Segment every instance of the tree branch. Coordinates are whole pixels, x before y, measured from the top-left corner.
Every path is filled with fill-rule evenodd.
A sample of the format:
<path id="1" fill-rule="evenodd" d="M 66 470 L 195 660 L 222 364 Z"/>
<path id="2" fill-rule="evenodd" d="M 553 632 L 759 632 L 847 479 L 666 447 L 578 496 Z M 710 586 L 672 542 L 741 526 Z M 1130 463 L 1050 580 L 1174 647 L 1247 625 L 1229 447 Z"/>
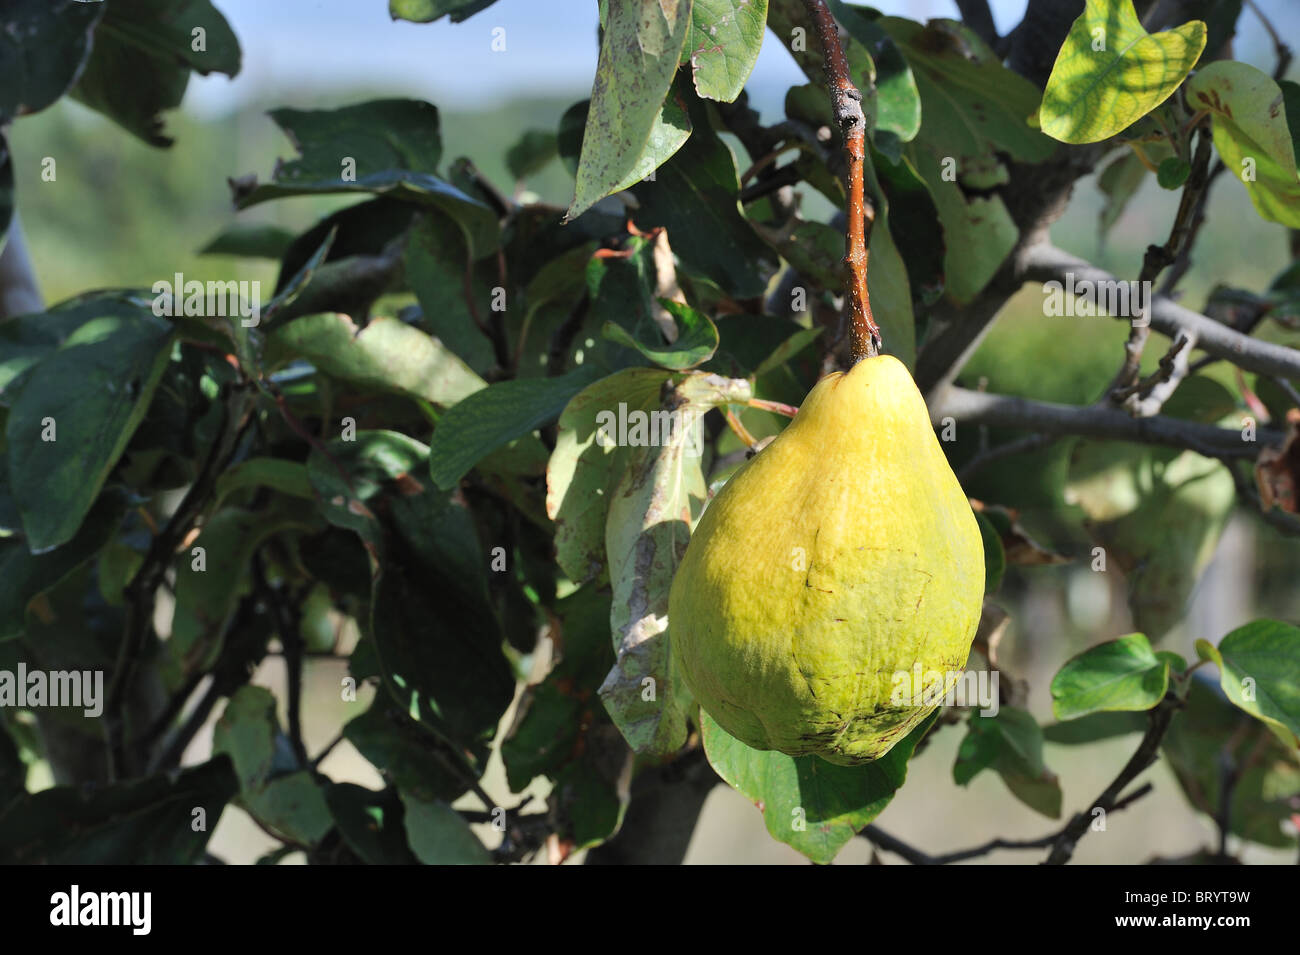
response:
<path id="1" fill-rule="evenodd" d="M 1135 418 L 1120 410 L 1099 405 L 1073 406 L 984 393 L 951 386 L 931 408 L 931 419 L 937 423 L 948 417 L 965 422 L 1032 431 L 1041 434 L 1068 435 L 1178 448 L 1193 451 L 1216 459 L 1255 458 L 1261 445 L 1281 442 L 1282 434 L 1270 429 L 1259 429 L 1255 443 L 1244 440 L 1240 431 L 1192 421 L 1161 416 Z"/>
<path id="2" fill-rule="evenodd" d="M 1198 348 L 1210 355 L 1228 360 L 1244 370 L 1300 380 L 1300 350 L 1255 339 L 1158 295 L 1151 303 L 1151 327 L 1172 338 L 1184 330 L 1195 335 Z M 1027 248 L 1024 258 L 1024 280 L 1033 282 L 1064 281 L 1071 275 L 1076 286 L 1082 282 L 1092 283 L 1093 294 L 1079 296 L 1097 305 L 1096 283 L 1107 285 L 1121 281 L 1112 274 L 1049 244 L 1043 243 Z"/>
<path id="3" fill-rule="evenodd" d="M 975 847 L 939 855 L 930 855 L 881 830 L 876 825 L 869 825 L 860 834 L 881 849 L 893 852 L 915 865 L 946 865 L 984 856 L 998 850 L 1029 850 L 1046 848 L 1058 840 L 1064 832 L 1064 828 L 1035 839 L 1023 840 L 1012 840 L 997 838 Z M 1154 787 L 1148 782 L 1112 806 L 1111 811 L 1119 811 L 1149 794 Z"/>
<path id="4" fill-rule="evenodd" d="M 868 253 L 867 248 L 867 231 L 874 220 L 874 208 L 864 204 L 865 117 L 861 106 L 862 94 L 853 83 L 837 25 L 824 0 L 803 0 L 807 11 L 814 22 L 822 48 L 827 83 L 831 97 L 833 114 L 840 128 L 847 161 L 847 219 L 845 264 L 848 270 L 846 305 L 849 317 L 852 359 L 854 363 L 876 354 L 881 341 L 879 330 L 872 317 L 867 286 Z"/>
<path id="5" fill-rule="evenodd" d="M 1137 280 L 1139 287 L 1145 290 L 1151 287 L 1164 269 L 1178 260 L 1186 247 L 1188 238 L 1193 234 L 1195 214 L 1209 186 L 1210 140 L 1208 129 L 1202 128 L 1197 134 L 1197 143 L 1190 174 L 1183 188 L 1179 205 L 1167 239 L 1163 246 L 1149 245 L 1143 257 L 1143 263 Z M 1125 404 L 1131 412 L 1138 414 L 1142 395 L 1131 388 L 1138 380 L 1143 351 L 1150 332 L 1149 314 L 1130 316 L 1141 320 L 1132 322 L 1122 365 L 1107 391 L 1115 404 Z M 1146 304 L 1148 311 L 1151 303 L 1147 300 Z"/>
<path id="6" fill-rule="evenodd" d="M 956 5 L 960 14 L 962 21 L 986 43 L 991 47 L 996 48 L 1000 42 L 990 8 L 987 0 L 956 0 Z"/>
<path id="7" fill-rule="evenodd" d="M 1060 865 L 1069 861 L 1079 841 L 1088 831 L 1095 810 L 1099 809 L 1108 814 L 1117 808 L 1122 791 L 1141 773 L 1156 761 L 1160 746 L 1175 713 L 1182 705 L 1182 701 L 1171 691 L 1149 714 L 1148 728 L 1138 748 L 1120 773 L 1092 804 L 1087 812 L 1077 814 L 1054 842 L 1045 864 Z"/>

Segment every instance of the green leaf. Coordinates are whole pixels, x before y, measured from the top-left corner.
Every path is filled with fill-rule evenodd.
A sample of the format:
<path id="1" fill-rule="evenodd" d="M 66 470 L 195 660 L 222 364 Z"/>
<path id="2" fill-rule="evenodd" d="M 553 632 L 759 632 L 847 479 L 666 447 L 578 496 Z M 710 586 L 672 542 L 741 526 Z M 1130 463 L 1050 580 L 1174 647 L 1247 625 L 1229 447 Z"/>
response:
<path id="1" fill-rule="evenodd" d="M 1026 123 L 1039 101 L 1037 88 L 1002 65 L 1001 60 L 971 30 L 951 20 L 934 20 L 926 25 L 895 18 L 882 18 L 879 23 L 902 49 L 913 69 L 925 120 L 904 156 L 929 188 L 943 228 L 944 285 L 957 302 L 969 302 L 986 285 L 1018 240 L 1018 231 L 1000 195 L 990 192 L 1009 178 L 1001 153 L 1027 163 L 1040 161 L 1052 152 L 1053 143 Z"/>
<path id="2" fill-rule="evenodd" d="M 469 250 L 462 232 L 454 219 L 435 210 L 430 210 L 412 225 L 407 237 L 404 262 L 407 282 L 419 301 L 424 326 L 453 354 L 479 373 L 487 373 L 495 366 L 497 358 L 491 341 L 478 325 L 469 301 L 476 302 L 479 311 L 485 313 L 492 296 L 492 289 L 499 281 L 496 263 L 488 258 L 475 267 L 469 266 Z"/>
<path id="3" fill-rule="evenodd" d="M 881 813 L 906 779 L 908 759 L 935 719 L 933 714 L 878 760 L 851 768 L 832 764 L 815 756 L 792 757 L 773 751 L 757 751 L 732 738 L 706 712 L 700 711 L 700 724 L 705 752 L 712 766 L 727 783 L 758 805 L 770 836 L 792 847 L 816 863 L 829 864 L 848 841 Z"/>
<path id="4" fill-rule="evenodd" d="M 405 482 L 428 465 L 428 447 L 401 432 L 377 431 L 360 431 L 352 441 L 333 440 L 322 449 L 314 448 L 307 460 L 309 475 L 323 515 L 332 525 L 357 532 L 373 558 L 378 558 L 384 546 L 385 530 L 376 509 L 383 511 L 383 498 L 394 482 Z M 367 578 L 364 589 L 368 597 L 370 582 Z"/>
<path id="5" fill-rule="evenodd" d="M 1197 640 L 1196 649 L 1201 658 L 1214 662 L 1219 667 L 1221 688 L 1233 704 L 1270 726 L 1286 744 L 1292 747 L 1300 746 L 1300 628 L 1280 621 L 1262 619 L 1253 621 L 1227 634 L 1216 649 L 1205 640 Z"/>
<path id="6" fill-rule="evenodd" d="M 286 495 L 310 500 L 314 497 L 307 467 L 303 463 L 282 458 L 264 457 L 254 457 L 240 462 L 217 477 L 215 488 L 215 498 L 218 504 L 231 494 L 243 490 L 259 487 L 266 487 Z"/>
<path id="7" fill-rule="evenodd" d="M 271 369 L 294 358 L 305 358 L 323 372 L 365 389 L 403 394 L 442 406 L 452 406 L 485 387 L 484 381 L 459 358 L 427 334 L 395 318 L 377 317 L 359 330 L 348 315 L 327 313 L 297 318 L 275 329 L 266 340 L 265 362 Z"/>
<path id="8" fill-rule="evenodd" d="M 647 415 L 660 408 L 662 388 L 670 376 L 665 371 L 637 368 L 623 370 L 589 385 L 569 401 L 559 418 L 556 441 L 547 469 L 547 513 L 555 523 L 556 560 L 561 568 L 575 583 L 595 579 L 606 566 L 605 529 L 609 503 L 614 486 L 626 469 L 630 449 L 618 440 L 620 415 L 629 423 L 634 413 Z"/>
<path id="9" fill-rule="evenodd" d="M 630 451 L 627 466 L 611 495 L 605 529 L 606 552 L 613 597 L 610 622 L 618 661 L 599 690 L 602 700 L 630 746 L 640 755 L 667 755 L 679 749 L 686 739 L 687 690 L 674 670 L 667 619 L 670 586 L 707 493 L 701 466 L 703 413 L 714 406 L 747 401 L 749 382 L 695 373 L 684 379 L 664 402 L 670 427 L 643 441 L 629 432 Z"/>
<path id="10" fill-rule="evenodd" d="M 523 180 L 538 172 L 557 156 L 557 138 L 554 132 L 547 130 L 530 129 L 524 132 L 515 143 L 506 153 L 505 159 L 507 168 L 516 180 Z"/>
<path id="11" fill-rule="evenodd" d="M 523 792 L 535 777 L 546 775 L 555 780 L 564 768 L 575 761 L 592 758 L 594 744 L 604 738 L 603 727 L 613 729 L 595 692 L 615 660 L 609 641 L 610 592 L 591 583 L 557 602 L 555 610 L 563 629 L 563 656 L 541 684 L 528 687 L 517 711 L 521 714 L 502 742 L 501 753 L 512 792 Z"/>
<path id="12" fill-rule="evenodd" d="M 762 296 L 776 263 L 742 212 L 739 203 L 739 180 L 734 157 L 729 147 L 709 128 L 703 114 L 693 114 L 695 131 L 686 144 L 656 170 L 650 169 L 631 189 L 639 204 L 634 219 L 641 230 L 665 226 L 672 249 L 685 266 L 706 276 L 730 294 L 739 297 Z"/>
<path id="13" fill-rule="evenodd" d="M 428 102 L 408 99 L 378 99 L 340 108 L 320 110 L 276 109 L 268 114 L 287 135 L 301 157 L 283 164 L 277 172 L 276 183 L 286 184 L 340 180 L 347 160 L 354 161 L 356 178 L 389 170 L 402 170 L 436 174 L 443 150 L 438 109 Z"/>
<path id="14" fill-rule="evenodd" d="M 1006 557 L 1000 534 L 986 516 L 976 510 L 975 515 L 981 534 L 983 544 L 985 563 L 985 594 L 995 593 L 1000 585 L 1006 566 Z"/>
<path id="15" fill-rule="evenodd" d="M 74 91 L 75 98 L 112 119 L 129 132 L 154 146 L 169 146 L 172 140 L 163 133 L 162 111 L 179 107 L 192 71 L 206 75 L 217 71 L 233 78 L 241 69 L 241 53 L 237 38 L 222 14 L 207 0 L 111 0 L 95 33 L 92 53 Z M 195 44 L 194 30 L 202 30 L 203 44 Z"/>
<path id="16" fill-rule="evenodd" d="M 902 50 L 912 68 L 921 97 L 924 120 L 921 131 L 934 137 L 941 156 L 954 156 L 960 171 L 974 165 L 987 166 L 994 148 L 1024 162 L 1039 162 L 1052 152 L 1053 143 L 1026 122 L 1039 103 L 1038 88 L 1003 65 L 1000 58 L 968 28 L 953 20 L 935 19 L 924 25 L 905 19 L 885 17 L 877 21 Z"/>
<path id="17" fill-rule="evenodd" d="M 274 696 L 263 687 L 243 686 L 231 697 L 213 731 L 213 751 L 230 756 L 240 785 L 240 803 L 260 822 L 288 838 L 304 844 L 315 844 L 332 828 L 333 820 L 324 795 L 310 773 L 304 770 L 293 771 L 293 760 L 277 743 L 279 729 Z"/>
<path id="18" fill-rule="evenodd" d="M 1052 818 L 1060 817 L 1062 795 L 1058 779 L 1045 765 L 1042 754 L 1044 735 L 1036 720 L 1026 710 L 1003 706 L 992 717 L 973 713 L 968 724 L 968 733 L 961 743 L 953 769 L 954 780 L 960 785 L 966 785 L 980 772 L 988 768 L 994 769 L 1013 794 L 1032 809 Z"/>
<path id="19" fill-rule="evenodd" d="M 608 321 L 602 329 L 603 337 L 638 351 L 656 365 L 673 370 L 684 370 L 693 368 L 709 360 L 716 351 L 719 340 L 717 328 L 708 317 L 684 304 L 661 298 L 660 304 L 678 320 L 677 336 L 670 345 L 647 343 L 634 337 L 622 327 Z"/>
<path id="20" fill-rule="evenodd" d="M 248 571 L 255 551 L 269 538 L 290 530 L 308 532 L 319 529 L 319 517 L 310 509 L 304 508 L 253 512 L 239 508 L 228 508 L 217 512 L 209 519 L 178 562 L 174 587 L 175 605 L 171 636 L 165 646 L 164 655 L 171 668 L 169 674 L 179 683 L 185 676 L 206 670 L 214 664 L 229 620 L 236 610 L 239 598 L 249 590 Z M 195 553 L 195 548 L 202 548 L 201 560 Z"/>
<path id="21" fill-rule="evenodd" d="M 1146 717 L 1139 712 L 1131 711 L 1098 711 L 1085 716 L 1065 722 L 1048 725 L 1043 728 L 1045 742 L 1068 745 L 1081 745 L 1115 737 L 1143 732 L 1147 724 Z"/>
<path id="22" fill-rule="evenodd" d="M 89 54 L 95 25 L 106 9 L 107 4 L 90 4 L 67 0 L 10 0 L 0 14 L 0 126 L 6 126 L 17 116 L 43 110 L 64 95 L 75 81 Z"/>
<path id="23" fill-rule="evenodd" d="M 139 311 L 133 316 L 114 315 L 91 319 L 79 327 L 29 375 L 12 406 L 6 428 L 11 492 L 22 516 L 29 549 L 35 554 L 51 550 L 73 538 L 106 480 L 144 416 L 170 356 L 173 338 L 171 324 Z"/>
<path id="24" fill-rule="evenodd" d="M 119 527 L 128 505 L 127 495 L 118 489 L 109 488 L 94 504 L 73 539 L 54 549 L 39 555 L 31 555 L 22 539 L 0 539 L 0 642 L 22 635 L 26 608 L 36 596 L 52 589 L 89 561 L 107 545 Z"/>
<path id="25" fill-rule="evenodd" d="M 1192 807 L 1213 819 L 1219 819 L 1225 769 L 1236 770 L 1228 816 L 1230 833 L 1258 844 L 1294 850 L 1297 842 L 1293 826 L 1294 800 L 1300 796 L 1300 749 L 1283 744 L 1271 729 L 1229 702 L 1213 680 L 1193 674 L 1185 703 L 1173 719 L 1162 743 L 1162 752 Z"/>
<path id="26" fill-rule="evenodd" d="M 452 22 L 461 22 L 478 12 L 492 5 L 497 0 L 389 0 L 389 11 L 392 18 L 424 23 L 434 21 L 447 15 Z"/>
<path id="27" fill-rule="evenodd" d="M 1209 561 L 1237 498 L 1232 478 L 1224 465 L 1191 452 L 1079 441 L 1072 452 L 1065 501 L 1083 508 L 1089 535 L 1105 550 L 1106 572 L 1123 571 L 1129 586 L 1129 600 L 1136 627 L 1156 641 L 1181 619 L 1195 583 Z M 1234 411 L 1234 399 L 1222 385 L 1198 375 L 1186 380 L 1163 409 L 1167 415 L 1213 422 Z"/>
<path id="28" fill-rule="evenodd" d="M 1217 61 L 1200 70 L 1187 84 L 1186 93 L 1189 104 L 1196 109 L 1209 111 L 1212 117 L 1213 141 L 1223 163 L 1244 185 L 1258 214 L 1266 220 L 1300 229 L 1300 184 L 1294 138 L 1300 132 L 1289 128 L 1290 113 L 1297 108 L 1286 101 L 1282 88 L 1265 73 L 1245 63 Z"/>
<path id="29" fill-rule="evenodd" d="M 442 147 L 437 108 L 426 102 L 387 98 L 332 110 L 274 110 L 270 114 L 300 152 L 302 158 L 279 164 L 271 183 L 235 186 L 235 202 L 240 209 L 283 196 L 340 193 L 368 193 L 436 207 L 454 219 L 463 231 L 474 261 L 496 250 L 501 236 L 495 210 L 437 176 Z"/>
<path id="30" fill-rule="evenodd" d="M 957 756 L 952 771 L 954 781 L 957 785 L 964 786 L 983 770 L 993 766 L 1002 751 L 1004 741 L 1000 734 L 990 730 L 986 724 L 993 721 L 973 718 L 969 721 L 967 734 L 959 745 Z"/>
<path id="31" fill-rule="evenodd" d="M 452 488 L 487 454 L 547 424 L 559 415 L 569 400 L 601 373 L 595 366 L 584 366 L 557 378 L 509 380 L 492 384 L 454 405 L 439 421 L 430 444 L 430 472 L 439 488 Z"/>
<path id="32" fill-rule="evenodd" d="M 682 57 L 690 61 L 696 91 L 701 97 L 731 103 L 739 96 L 756 62 L 763 39 L 767 13 L 767 0 L 695 0 L 691 9 L 690 27 Z"/>
<path id="33" fill-rule="evenodd" d="M 574 220 L 600 199 L 652 173 L 656 167 L 681 146 L 689 132 L 681 112 L 672 117 L 666 100 L 687 37 L 691 16 L 691 0 L 627 0 L 611 7 L 603 38 L 576 178 L 575 195 L 565 219 Z"/>
<path id="34" fill-rule="evenodd" d="M 1100 711 L 1139 711 L 1152 709 L 1163 699 L 1168 689 L 1170 663 L 1157 657 L 1144 634 L 1136 633 L 1097 645 L 1071 659 L 1058 671 L 1051 684 L 1054 714 L 1058 720 L 1069 720 Z"/>
<path id="35" fill-rule="evenodd" d="M 413 864 L 418 861 L 407 846 L 403 806 L 397 795 L 390 791 L 376 792 L 352 783 L 335 783 L 326 789 L 326 800 L 339 833 L 348 846 L 364 862 L 371 865 L 394 865 Z"/>
<path id="36" fill-rule="evenodd" d="M 295 239 L 295 232 L 276 225 L 267 223 L 235 223 L 226 228 L 198 251 L 202 255 L 220 255 L 253 258 L 281 259 Z"/>
<path id="37" fill-rule="evenodd" d="M 908 268 L 894 240 L 894 220 L 889 203 L 882 203 L 877 212 L 877 222 L 882 228 L 873 228 L 868 248 L 871 265 L 867 279 L 869 295 L 884 344 L 884 351 L 900 360 L 910 369 L 914 366 L 916 354 L 916 326 Z M 873 167 L 869 162 L 863 169 L 867 185 L 874 195 L 883 195 Z"/>
<path id="38" fill-rule="evenodd" d="M 1184 160 L 1176 156 L 1169 156 L 1159 164 L 1157 171 L 1157 182 L 1163 189 L 1174 190 L 1179 188 L 1185 183 L 1191 172 L 1191 165 Z"/>
<path id="39" fill-rule="evenodd" d="M 467 784 L 451 772 L 446 755 L 439 752 L 429 731 L 400 710 L 387 696 L 380 694 L 366 712 L 352 719 L 344 726 L 343 735 L 357 750 L 402 791 L 422 800 L 454 800 L 466 790 Z"/>
<path id="40" fill-rule="evenodd" d="M 1131 0 L 1087 0 L 1084 12 L 1076 19 L 1059 52 L 1044 92 L 1039 117 L 1042 132 L 1060 141 L 1075 144 L 1101 141 L 1123 130 L 1164 102 L 1190 73 L 1206 44 L 1206 25 L 1197 19 L 1170 30 L 1149 35 L 1138 19 Z"/>
<path id="41" fill-rule="evenodd" d="M 132 298 L 120 293 L 93 293 L 57 305 L 45 312 L 7 318 L 0 326 L 0 404 L 11 404 L 19 390 L 25 373 L 42 359 L 56 351 L 74 331 L 91 319 L 110 316 L 129 321 L 140 315 L 145 300 Z"/>
<path id="42" fill-rule="evenodd" d="M 420 484 L 423 461 L 385 489 L 381 500 L 371 495 L 368 510 L 381 516 L 383 535 L 379 549 L 380 570 L 371 597 L 371 630 L 387 690 L 404 711 L 457 748 L 463 757 L 487 758 L 482 745 L 493 736 L 500 718 L 512 700 L 516 680 L 502 650 L 502 631 L 492 605 L 486 578 L 489 566 L 482 553 L 472 516 L 449 495 Z"/>
<path id="43" fill-rule="evenodd" d="M 420 800 L 403 793 L 402 800 L 405 810 L 404 822 L 410 847 L 421 862 L 431 865 L 485 865 L 491 863 L 491 858 L 482 844 L 459 815 L 444 803 Z"/>
<path id="44" fill-rule="evenodd" d="M 946 289 L 959 304 L 969 302 L 988 284 L 1018 240 L 1019 232 L 1000 195 L 968 195 L 957 180 L 945 175 L 945 161 L 951 158 L 933 147 L 927 148 L 930 133 L 928 123 L 914 145 L 908 147 L 904 154 L 930 189 L 944 232 L 944 276 Z"/>
<path id="45" fill-rule="evenodd" d="M 193 864 L 199 861 L 226 803 L 238 792 L 238 784 L 228 759 L 221 757 L 175 773 L 94 786 L 60 786 L 16 799 L 0 807 L 0 862 L 8 864 L 92 865 L 117 864 Z M 202 809 L 205 826 L 195 827 L 196 811 Z"/>

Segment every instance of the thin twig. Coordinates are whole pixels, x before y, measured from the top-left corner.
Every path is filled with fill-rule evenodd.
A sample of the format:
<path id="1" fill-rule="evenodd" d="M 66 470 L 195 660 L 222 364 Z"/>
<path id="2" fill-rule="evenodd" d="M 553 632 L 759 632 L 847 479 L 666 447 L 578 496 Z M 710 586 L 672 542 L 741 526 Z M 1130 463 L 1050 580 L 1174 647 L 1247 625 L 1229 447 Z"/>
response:
<path id="1" fill-rule="evenodd" d="M 287 725 L 289 740 L 301 766 L 309 762 L 302 734 L 301 709 L 303 657 L 302 656 L 303 643 L 295 610 L 280 591 L 271 585 L 266 575 L 266 563 L 260 551 L 254 553 L 252 560 L 252 575 L 254 591 L 271 612 L 284 652 L 287 688 Z"/>
<path id="2" fill-rule="evenodd" d="M 1231 362 L 1244 370 L 1300 380 L 1300 350 L 1257 339 L 1185 307 L 1170 299 L 1156 296 L 1150 304 L 1151 328 L 1172 338 L 1182 329 L 1194 332 L 1199 350 Z M 1045 243 L 1040 243 L 1024 250 L 1022 279 L 1032 282 L 1064 281 L 1072 275 L 1075 289 L 1091 284 L 1091 291 L 1079 294 L 1080 298 L 1098 305 L 1098 291 L 1121 281 L 1113 275 L 1087 261 Z"/>
<path id="3" fill-rule="evenodd" d="M 1243 440 L 1241 431 L 1194 421 L 1162 416 L 1135 418 L 1122 411 L 1102 405 L 1074 406 L 978 392 L 950 386 L 931 407 L 932 420 L 938 421 L 951 416 L 955 421 L 1026 430 L 1058 436 L 1067 435 L 1179 448 L 1222 460 L 1238 458 L 1255 459 L 1261 446 L 1280 443 L 1282 434 L 1274 429 L 1259 429 L 1254 442 Z"/>
<path id="4" fill-rule="evenodd" d="M 1268 18 L 1253 0 L 1246 0 L 1247 4 L 1257 16 L 1274 44 L 1277 61 L 1273 76 L 1275 81 L 1281 80 L 1285 75 L 1292 59 L 1292 52 L 1290 48 L 1282 39 L 1280 35 Z"/>
<path id="5" fill-rule="evenodd" d="M 1061 837 L 1064 827 L 1039 838 L 1023 840 L 996 838 L 975 847 L 938 855 L 930 855 L 884 832 L 874 825 L 868 825 L 861 834 L 881 849 L 894 852 L 913 864 L 926 865 L 946 865 L 984 856 L 999 850 L 1034 850 L 1048 847 Z M 1112 808 L 1112 812 L 1122 810 L 1150 793 L 1153 789 L 1152 783 L 1146 783 L 1116 803 Z"/>
<path id="6" fill-rule="evenodd" d="M 989 448 L 978 453 L 967 462 L 958 473 L 959 482 L 964 483 L 989 464 L 1006 457 L 1038 450 L 1055 442 L 1060 436 L 1048 434 L 1032 434 L 1027 436 Z"/>
<path id="7" fill-rule="evenodd" d="M 865 118 L 862 107 L 862 95 L 852 81 L 847 60 L 836 23 L 824 0 L 804 0 L 804 4 L 815 25 L 822 48 L 826 77 L 831 97 L 833 114 L 840 128 L 847 161 L 847 218 L 845 263 L 849 272 L 846 306 L 850 320 L 850 344 L 853 364 L 877 354 L 881 342 L 879 330 L 872 317 L 867 286 L 868 255 L 867 230 L 874 221 L 874 209 L 864 203 Z"/>
<path id="8" fill-rule="evenodd" d="M 1147 248 L 1137 282 L 1139 288 L 1144 290 L 1151 287 L 1162 271 L 1176 261 L 1192 231 L 1194 214 L 1209 181 L 1208 172 L 1211 139 L 1207 129 L 1202 128 L 1197 134 L 1197 146 L 1193 157 L 1191 171 L 1182 191 L 1179 206 L 1167 239 L 1163 246 L 1151 245 Z M 1131 387 L 1138 379 L 1143 351 L 1151 330 L 1150 314 L 1152 302 L 1148 299 L 1140 322 L 1132 322 L 1122 365 L 1107 391 L 1115 404 L 1123 404 L 1133 398 Z"/>
<path id="9" fill-rule="evenodd" d="M 1122 791 L 1157 759 L 1159 748 L 1175 714 L 1183 703 L 1172 691 L 1148 713 L 1148 727 L 1137 749 L 1116 778 L 1092 803 L 1088 811 L 1075 815 L 1054 842 L 1045 864 L 1058 865 L 1068 862 L 1072 856 L 1079 840 L 1088 832 L 1096 811 L 1101 810 L 1105 815 L 1113 812 L 1120 803 Z"/>
<path id="10" fill-rule="evenodd" d="M 123 634 L 105 700 L 104 723 L 109 780 L 115 780 L 128 769 L 125 733 L 125 712 L 137 662 L 143 653 L 152 625 L 153 598 L 169 565 L 215 487 L 217 477 L 225 471 L 250 423 L 249 405 L 241 386 L 235 386 L 236 394 L 226 387 L 222 396 L 223 419 L 222 426 L 197 477 L 162 531 L 153 541 L 140 567 L 125 589 L 126 609 Z"/>

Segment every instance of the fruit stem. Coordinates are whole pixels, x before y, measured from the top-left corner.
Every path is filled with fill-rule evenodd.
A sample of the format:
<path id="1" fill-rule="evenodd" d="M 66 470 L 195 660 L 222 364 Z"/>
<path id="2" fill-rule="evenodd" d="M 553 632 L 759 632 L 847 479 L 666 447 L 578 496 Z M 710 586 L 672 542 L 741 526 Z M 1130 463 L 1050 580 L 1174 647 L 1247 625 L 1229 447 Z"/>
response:
<path id="1" fill-rule="evenodd" d="M 840 127 L 848 162 L 847 187 L 848 196 L 845 263 L 848 270 L 846 305 L 849 315 L 850 340 L 853 364 L 877 354 L 882 337 L 872 315 L 867 286 L 868 254 L 866 238 L 866 226 L 874 221 L 874 208 L 864 203 L 865 118 L 861 104 L 862 96 L 852 81 L 847 60 L 835 20 L 824 0 L 804 0 L 805 7 L 814 22 L 821 45 L 834 116 Z"/>
<path id="2" fill-rule="evenodd" d="M 789 418 L 793 418 L 797 415 L 798 408 L 794 406 L 779 402 L 764 399 L 752 398 L 747 403 L 747 407 L 763 410 L 782 415 Z"/>

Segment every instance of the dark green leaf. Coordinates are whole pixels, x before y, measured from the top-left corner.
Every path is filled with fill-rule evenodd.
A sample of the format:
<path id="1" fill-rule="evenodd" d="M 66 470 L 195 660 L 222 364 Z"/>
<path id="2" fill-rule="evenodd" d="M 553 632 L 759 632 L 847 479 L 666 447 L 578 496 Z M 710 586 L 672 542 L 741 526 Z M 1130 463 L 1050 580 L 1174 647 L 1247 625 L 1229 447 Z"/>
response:
<path id="1" fill-rule="evenodd" d="M 21 538 L 0 539 L 0 642 L 22 635 L 26 607 L 36 596 L 54 587 L 97 554 L 109 541 L 116 532 L 128 505 L 127 496 L 116 489 L 110 489 L 99 498 L 72 540 L 52 550 L 35 556 L 30 553 Z"/>
<path id="2" fill-rule="evenodd" d="M 17 116 L 42 110 L 56 102 L 74 83 L 89 54 L 94 26 L 106 9 L 106 4 L 77 2 L 73 0 L 9 0 L 0 14 L 0 126 L 6 126 Z"/>
<path id="3" fill-rule="evenodd" d="M 708 317 L 683 304 L 662 298 L 661 303 L 678 321 L 677 336 L 671 344 L 647 343 L 635 338 L 619 325 L 607 322 L 602 331 L 605 337 L 627 347 L 634 348 L 656 365 L 673 370 L 687 370 L 708 361 L 718 348 L 718 329 Z"/>
<path id="4" fill-rule="evenodd" d="M 207 0 L 112 0 L 94 35 L 93 51 L 73 94 L 78 100 L 102 113 L 139 138 L 155 146 L 169 146 L 172 140 L 163 133 L 162 112 L 180 106 L 192 69 L 204 75 L 217 71 L 232 77 L 240 71 L 241 53 L 236 37 L 222 14 Z"/>
<path id="5" fill-rule="evenodd" d="M 666 227 L 673 251 L 685 266 L 704 275 L 735 297 L 761 296 L 776 262 L 741 212 L 738 201 L 739 181 L 734 159 L 728 146 L 708 127 L 704 115 L 693 106 L 692 120 L 696 130 L 684 146 L 657 170 L 630 187 L 640 205 L 634 216 L 639 228 Z"/>
<path id="6" fill-rule="evenodd" d="M 420 800 L 403 794 L 402 799 L 405 809 L 404 823 L 410 847 L 421 862 L 431 865 L 490 865 L 491 857 L 463 819 L 445 803 Z"/>
<path id="7" fill-rule="evenodd" d="M 1000 534 L 985 515 L 976 510 L 975 514 L 982 538 L 985 564 L 985 594 L 995 593 L 1001 584 L 1006 565 L 1006 557 Z"/>
<path id="8" fill-rule="evenodd" d="M 336 825 L 345 842 L 364 862 L 373 865 L 395 865 L 414 864 L 418 861 L 407 846 L 403 805 L 393 792 L 375 792 L 353 783 L 335 783 L 326 789 L 326 800 Z"/>
<path id="9" fill-rule="evenodd" d="M 549 423 L 559 416 L 570 399 L 602 373 L 595 366 L 583 366 L 558 378 L 510 380 L 496 383 L 468 397 L 448 410 L 436 427 L 430 447 L 431 473 L 436 484 L 443 489 L 451 488 L 488 453 Z"/>
<path id="10" fill-rule="evenodd" d="M 11 492 L 22 514 L 29 550 L 38 554 L 71 540 L 145 413 L 171 353 L 173 337 L 171 324 L 139 311 L 133 316 L 112 315 L 92 319 L 78 328 L 28 376 L 6 422 Z"/>
<path id="11" fill-rule="evenodd" d="M 16 799 L 0 809 L 0 862 L 15 864 L 193 864 L 199 860 L 227 802 L 238 792 L 238 784 L 228 759 L 221 756 L 194 768 L 183 769 L 176 776 L 162 775 L 110 784 L 54 788 Z"/>
<path id="12" fill-rule="evenodd" d="M 277 259 L 281 258 L 294 240 L 294 233 L 287 229 L 268 223 L 250 224 L 236 223 L 225 229 L 206 244 L 199 252 L 204 255 L 223 255 L 241 257 Z"/>
<path id="13" fill-rule="evenodd" d="M 518 180 L 526 179 L 538 172 L 557 156 L 557 139 L 555 133 L 547 130 L 530 129 L 524 132 L 506 154 L 506 165 L 513 177 Z"/>
<path id="14" fill-rule="evenodd" d="M 1157 169 L 1157 182 L 1162 188 L 1170 190 L 1178 189 L 1185 183 L 1191 172 L 1191 165 L 1184 160 L 1176 156 L 1172 156 L 1162 160 Z"/>

